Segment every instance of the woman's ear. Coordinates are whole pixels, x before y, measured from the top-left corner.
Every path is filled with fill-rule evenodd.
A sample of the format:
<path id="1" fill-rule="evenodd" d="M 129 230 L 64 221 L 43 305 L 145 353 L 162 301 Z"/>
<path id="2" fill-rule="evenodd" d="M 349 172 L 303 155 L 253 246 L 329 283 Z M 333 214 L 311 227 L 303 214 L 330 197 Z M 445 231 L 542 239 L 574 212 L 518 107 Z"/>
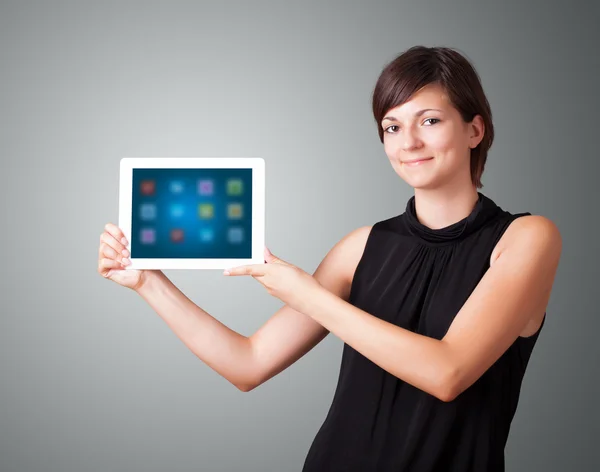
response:
<path id="1" fill-rule="evenodd" d="M 481 116 L 482 115 L 476 115 L 470 123 L 469 122 L 470 130 L 469 146 L 472 150 L 477 147 L 483 139 L 485 131 L 485 125 Z"/>

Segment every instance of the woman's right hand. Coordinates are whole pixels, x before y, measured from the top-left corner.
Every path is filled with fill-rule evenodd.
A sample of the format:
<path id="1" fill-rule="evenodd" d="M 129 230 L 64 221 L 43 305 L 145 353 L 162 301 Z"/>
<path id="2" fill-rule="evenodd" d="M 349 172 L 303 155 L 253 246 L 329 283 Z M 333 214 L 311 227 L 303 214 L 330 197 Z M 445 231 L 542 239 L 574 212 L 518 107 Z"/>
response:
<path id="1" fill-rule="evenodd" d="M 131 255 L 127 247 L 128 243 L 122 231 L 115 224 L 109 223 L 105 227 L 105 231 L 101 234 L 100 239 L 98 266 L 98 271 L 102 276 L 134 291 L 139 289 L 143 283 L 146 276 L 144 270 L 125 270 L 125 266 L 130 264 L 129 256 Z"/>

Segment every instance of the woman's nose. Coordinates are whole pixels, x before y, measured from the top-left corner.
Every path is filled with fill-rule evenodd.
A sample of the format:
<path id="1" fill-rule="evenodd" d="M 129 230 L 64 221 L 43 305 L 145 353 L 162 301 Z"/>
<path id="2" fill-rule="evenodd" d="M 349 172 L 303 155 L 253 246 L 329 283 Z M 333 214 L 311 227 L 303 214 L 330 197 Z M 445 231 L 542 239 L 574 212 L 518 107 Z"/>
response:
<path id="1" fill-rule="evenodd" d="M 402 137 L 402 150 L 409 150 L 420 147 L 421 143 L 419 138 L 412 130 L 406 129 Z"/>

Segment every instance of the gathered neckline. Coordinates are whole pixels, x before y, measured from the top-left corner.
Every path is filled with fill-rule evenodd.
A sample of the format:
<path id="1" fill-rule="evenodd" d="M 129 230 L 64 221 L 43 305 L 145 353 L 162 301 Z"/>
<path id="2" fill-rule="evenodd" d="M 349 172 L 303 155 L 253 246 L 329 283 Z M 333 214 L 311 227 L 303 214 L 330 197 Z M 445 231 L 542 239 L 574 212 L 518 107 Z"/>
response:
<path id="1" fill-rule="evenodd" d="M 457 222 L 445 227 L 437 229 L 433 229 L 426 226 L 419 221 L 416 213 L 415 196 L 412 196 L 407 202 L 405 214 L 405 220 L 407 228 L 411 235 L 430 245 L 443 245 L 453 243 L 462 240 L 482 227 L 495 217 L 504 211 L 493 201 L 483 194 L 478 192 L 479 197 L 473 209 L 469 215 Z"/>

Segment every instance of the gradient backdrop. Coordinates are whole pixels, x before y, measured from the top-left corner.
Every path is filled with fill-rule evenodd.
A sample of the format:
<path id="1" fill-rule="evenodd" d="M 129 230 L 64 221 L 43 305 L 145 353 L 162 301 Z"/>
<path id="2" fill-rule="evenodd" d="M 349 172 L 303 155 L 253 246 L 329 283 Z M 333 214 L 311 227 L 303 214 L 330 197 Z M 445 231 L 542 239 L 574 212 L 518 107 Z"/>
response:
<path id="1" fill-rule="evenodd" d="M 394 173 L 385 156 L 370 111 L 370 93 L 383 66 L 412 44 L 455 46 L 474 62 L 492 106 L 497 133 L 484 176 L 482 192 L 513 213 L 527 211 L 549 217 L 560 227 L 565 243 L 545 326 L 529 365 L 507 447 L 507 471 L 599 471 L 600 416 L 598 271 L 598 155 L 599 11 L 598 2 L 358 1 L 162 1 L 0 1 L 0 128 L 2 252 L 0 323 L 0 472 L 140 471 L 299 471 L 310 445 L 330 406 L 339 370 L 342 342 L 332 334 L 292 367 L 250 393 L 242 393 L 196 358 L 137 294 L 102 278 L 96 271 L 99 237 L 106 222 L 118 222 L 118 163 L 123 156 L 233 157 L 256 156 L 266 159 L 266 240 L 273 253 L 312 273 L 328 250 L 350 230 L 402 213 L 413 190 Z M 250 336 L 282 305 L 251 277 L 225 278 L 220 271 L 171 271 L 165 272 L 188 297 L 231 328 Z"/>

